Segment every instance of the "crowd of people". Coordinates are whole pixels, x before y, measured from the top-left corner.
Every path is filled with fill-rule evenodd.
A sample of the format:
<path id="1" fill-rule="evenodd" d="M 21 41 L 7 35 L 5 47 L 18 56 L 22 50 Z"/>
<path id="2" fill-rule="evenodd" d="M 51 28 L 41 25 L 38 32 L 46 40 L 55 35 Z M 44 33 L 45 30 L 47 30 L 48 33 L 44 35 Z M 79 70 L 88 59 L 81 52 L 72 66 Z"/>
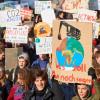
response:
<path id="1" fill-rule="evenodd" d="M 34 29 L 35 24 L 36 24 L 42 21 L 41 16 L 37 14 L 35 14 L 31 21 L 33 22 L 33 26 L 29 29 L 28 38 L 28 43 L 26 44 L 16 44 L 16 47 L 21 47 L 23 48 L 23 52 L 17 56 L 17 65 L 10 69 L 7 69 L 5 66 L 5 56 L 6 58 L 5 52 L 5 48 L 12 48 L 14 44 L 10 43 L 5 43 L 4 37 L 5 29 L 6 28 L 0 28 L 0 100 L 100 100 L 100 37 L 99 35 L 98 39 L 93 39 L 93 49 L 92 64 L 93 66 L 88 69 L 88 76 L 89 74 L 92 78 L 92 83 L 91 85 L 75 83 L 66 83 L 56 80 L 54 75 L 52 75 L 52 69 L 50 65 L 52 61 L 50 60 L 52 60 L 49 54 L 43 54 L 37 55 L 36 52 L 35 41 L 34 43 L 35 37 Z M 58 19 L 72 19 L 73 15 L 69 13 L 65 13 L 61 11 L 54 11 L 56 12 L 56 16 Z M 25 22 L 24 20 L 23 23 Z"/>
<path id="2" fill-rule="evenodd" d="M 35 45 L 30 46 L 30 44 L 24 45 L 23 46 L 23 52 L 17 57 L 18 65 L 10 70 L 6 70 L 5 65 L 5 44 L 2 40 L 0 46 L 0 100 L 100 100 L 100 58 L 100 44 L 96 41 L 98 40 L 92 40 L 96 42 L 95 45 L 93 42 L 93 62 L 93 67 L 90 67 L 87 74 L 91 76 L 93 81 L 92 84 L 92 85 L 81 84 L 77 83 L 65 83 L 55 80 L 55 76 L 52 76 L 52 69 L 50 65 L 50 58 L 48 54 L 44 54 L 36 55 L 35 46 Z M 27 46 L 27 50 L 26 48 Z M 31 50 L 31 54 L 30 52 Z M 32 56 L 34 57 L 31 57 Z"/>

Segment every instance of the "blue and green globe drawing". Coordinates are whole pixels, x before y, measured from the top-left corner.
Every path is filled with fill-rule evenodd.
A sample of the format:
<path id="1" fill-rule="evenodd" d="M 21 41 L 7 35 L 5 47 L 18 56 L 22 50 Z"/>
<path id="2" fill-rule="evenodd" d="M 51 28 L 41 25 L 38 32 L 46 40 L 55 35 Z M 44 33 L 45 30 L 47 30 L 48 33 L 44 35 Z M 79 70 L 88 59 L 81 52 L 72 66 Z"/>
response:
<path id="1" fill-rule="evenodd" d="M 62 40 L 61 44 L 59 46 L 56 50 L 56 55 L 57 61 L 60 66 L 67 67 L 77 67 L 81 65 L 83 61 L 84 57 L 84 50 L 82 45 L 79 41 L 74 38 L 70 37 L 66 37 L 66 38 Z"/>

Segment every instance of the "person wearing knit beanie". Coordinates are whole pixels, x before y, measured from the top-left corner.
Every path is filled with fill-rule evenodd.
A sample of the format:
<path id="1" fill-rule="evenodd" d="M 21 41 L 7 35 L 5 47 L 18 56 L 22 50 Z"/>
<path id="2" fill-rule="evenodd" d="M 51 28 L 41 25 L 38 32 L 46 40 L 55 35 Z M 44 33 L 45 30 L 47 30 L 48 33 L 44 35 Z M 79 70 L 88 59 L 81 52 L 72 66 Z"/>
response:
<path id="1" fill-rule="evenodd" d="M 26 66 L 29 67 L 30 63 L 28 54 L 24 52 L 18 56 L 18 62 L 20 69 L 22 66 L 22 68 Z"/>

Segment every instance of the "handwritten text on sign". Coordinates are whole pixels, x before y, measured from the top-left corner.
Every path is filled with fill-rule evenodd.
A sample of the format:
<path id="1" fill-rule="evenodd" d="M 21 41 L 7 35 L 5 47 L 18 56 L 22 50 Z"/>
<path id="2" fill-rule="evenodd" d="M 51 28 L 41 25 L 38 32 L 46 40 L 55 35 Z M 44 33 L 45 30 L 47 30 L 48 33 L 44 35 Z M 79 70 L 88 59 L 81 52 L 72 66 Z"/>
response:
<path id="1" fill-rule="evenodd" d="M 35 14 L 41 14 L 41 11 L 45 10 L 49 8 L 51 8 L 51 1 L 35 1 Z"/>
<path id="2" fill-rule="evenodd" d="M 12 27 L 7 27 L 6 29 L 6 33 L 5 38 L 6 42 L 17 43 L 27 43 L 28 31 L 28 27 L 26 26 L 14 26 Z"/>
<path id="3" fill-rule="evenodd" d="M 40 38 L 35 38 L 36 48 L 36 54 L 48 54 L 52 53 L 52 37 L 42 37 Z"/>
<path id="4" fill-rule="evenodd" d="M 25 8 L 21 8 L 21 13 L 22 19 L 27 19 L 31 20 L 32 14 L 32 10 L 26 8 L 25 10 Z"/>
<path id="5" fill-rule="evenodd" d="M 0 26 L 2 27 L 15 25 L 19 25 L 21 22 L 20 9 L 10 9 L 8 10 L 0 11 Z"/>
<path id="6" fill-rule="evenodd" d="M 81 10 L 78 10 L 78 18 L 80 22 L 91 22 L 96 21 L 97 16 L 96 18 L 97 15 L 97 12 L 95 11 L 83 9 L 79 9 Z"/>

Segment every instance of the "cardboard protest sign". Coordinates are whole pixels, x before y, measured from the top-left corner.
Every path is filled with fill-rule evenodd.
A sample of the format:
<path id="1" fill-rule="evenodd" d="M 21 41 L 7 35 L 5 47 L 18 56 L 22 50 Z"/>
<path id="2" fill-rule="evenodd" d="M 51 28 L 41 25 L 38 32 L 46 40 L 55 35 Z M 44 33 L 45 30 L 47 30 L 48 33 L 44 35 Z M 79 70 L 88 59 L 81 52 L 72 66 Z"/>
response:
<path id="1" fill-rule="evenodd" d="M 72 13 L 77 12 L 77 10 L 81 8 L 88 9 L 89 7 L 88 6 L 89 0 L 59 0 L 56 4 L 56 6 L 54 4 L 55 4 L 55 0 L 52 1 L 52 5 L 54 5 L 54 7 L 55 7 L 67 12 L 74 12 Z"/>
<path id="2" fill-rule="evenodd" d="M 53 73 L 51 74 L 54 74 L 56 79 L 63 82 L 72 83 L 78 83 L 91 84 L 91 78 L 87 73 L 89 67 L 91 67 L 92 63 L 92 24 L 90 23 L 84 23 L 69 21 L 59 21 L 55 20 L 53 26 L 53 40 L 52 44 L 53 44 L 52 63 L 52 67 Z"/>
<path id="3" fill-rule="evenodd" d="M 78 12 L 78 18 L 80 22 L 92 22 L 96 21 L 97 17 L 97 12 L 92 10 L 83 9 L 79 9 Z"/>
<path id="4" fill-rule="evenodd" d="M 35 14 L 41 14 L 41 11 L 46 10 L 48 8 L 52 8 L 51 5 L 51 1 L 35 1 Z"/>
<path id="5" fill-rule="evenodd" d="M 36 49 L 36 53 L 37 55 L 40 54 L 51 54 L 52 52 L 52 37 L 37 37 L 39 38 L 35 38 Z"/>
<path id="6" fill-rule="evenodd" d="M 28 39 L 28 26 L 14 26 L 10 27 L 7 27 L 6 29 L 5 36 L 5 40 L 6 42 L 17 43 L 27 43 Z"/>
<path id="7" fill-rule="evenodd" d="M 17 65 L 18 55 L 22 53 L 23 49 L 22 47 L 18 48 L 5 48 L 5 65 L 6 69 L 11 69 L 16 67 Z"/>
<path id="8" fill-rule="evenodd" d="M 18 9 L 12 9 L 4 10 L 0 11 L 0 27 L 3 27 L 16 25 L 20 25 L 21 23 L 20 9 L 16 8 Z"/>
<path id="9" fill-rule="evenodd" d="M 49 8 L 50 9 L 48 9 L 41 11 L 41 13 L 42 21 L 48 23 L 46 24 L 50 25 L 51 28 L 53 23 L 53 22 L 55 19 L 55 17 L 54 10 Z M 49 19 L 49 20 L 48 21 L 48 19 Z"/>

